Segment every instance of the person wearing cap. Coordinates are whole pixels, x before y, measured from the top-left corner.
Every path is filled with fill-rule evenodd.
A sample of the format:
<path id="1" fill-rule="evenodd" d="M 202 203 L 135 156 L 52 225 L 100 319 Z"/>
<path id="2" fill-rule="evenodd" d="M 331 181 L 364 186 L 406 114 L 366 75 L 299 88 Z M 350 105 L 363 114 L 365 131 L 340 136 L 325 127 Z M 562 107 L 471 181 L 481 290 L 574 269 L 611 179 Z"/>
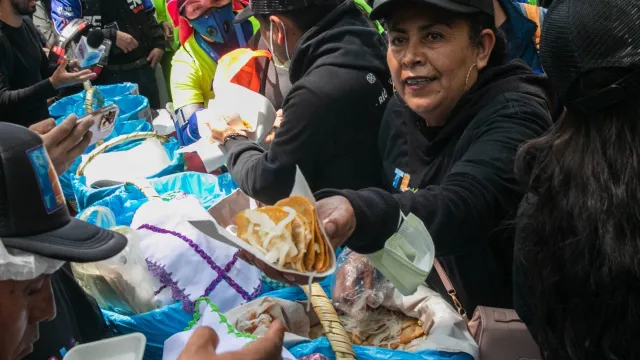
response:
<path id="1" fill-rule="evenodd" d="M 510 308 L 512 304 L 513 229 L 509 225 L 524 194 L 513 172 L 514 159 L 519 145 L 546 132 L 553 120 L 549 110 L 555 108 L 555 99 L 544 76 L 536 74 L 520 59 L 504 63 L 505 41 L 495 26 L 493 0 L 377 0 L 371 14 L 372 19 L 383 19 L 388 28 L 389 44 L 387 58 L 396 92 L 390 101 L 380 131 L 380 152 L 383 156 L 384 173 L 389 191 L 382 189 L 343 190 L 327 189 L 316 193 L 318 213 L 334 246 L 343 244 L 353 250 L 352 259 L 369 255 L 374 259 L 401 245 L 401 240 L 419 242 L 430 236 L 435 246 L 435 257 L 446 271 L 464 311 L 471 313 L 477 305 Z M 342 268 L 338 272 L 334 300 L 340 305 L 353 288 Z M 434 270 L 428 282 L 447 298 L 447 292 Z M 414 272 L 413 261 L 405 259 L 406 271 Z"/>
<path id="2" fill-rule="evenodd" d="M 329 186 L 354 189 L 381 185 L 381 166 L 377 145 L 377 137 L 381 119 L 392 89 L 385 61 L 383 38 L 352 1 L 252 0 L 249 7 L 238 15 L 235 21 L 243 21 L 252 16 L 259 20 L 262 39 L 268 39 L 274 65 L 288 70 L 292 86 L 283 103 L 283 120 L 268 151 L 248 139 L 243 130 L 229 125 L 225 128 L 212 129 L 212 138 L 220 142 L 228 153 L 227 165 L 234 180 L 246 194 L 265 204 L 273 204 L 291 193 L 298 167 L 313 192 Z"/>
<path id="3" fill-rule="evenodd" d="M 169 0 L 168 5 L 168 11 L 174 24 L 179 30 L 179 36 L 181 47 L 173 57 L 170 83 L 174 107 L 180 120 L 179 130 L 182 145 L 188 145 L 196 141 L 200 138 L 198 130 L 196 113 L 205 108 L 214 96 L 212 85 L 217 66 L 218 60 L 230 51 L 248 46 L 248 42 L 258 30 L 257 22 L 248 20 L 238 24 L 232 24 L 237 12 L 243 9 L 244 5 L 236 0 Z"/>
<path id="4" fill-rule="evenodd" d="M 100 0 L 51 0 L 51 15 L 57 31 L 61 33 L 67 24 L 76 19 L 82 18 L 88 21 L 91 25 L 102 28 L 105 38 L 112 42 L 108 63 L 93 83 L 99 85 L 105 85 L 129 82 L 137 84 L 141 95 L 147 98 L 152 109 L 157 109 L 161 108 L 159 91 L 155 73 L 156 66 L 162 59 L 167 43 L 163 28 L 156 19 L 156 10 L 151 0 L 119 0 L 108 2 Z"/>
<path id="5" fill-rule="evenodd" d="M 514 272 L 514 308 L 539 343 L 544 360 L 640 359 L 640 345 L 634 336 L 640 333 L 639 311 L 640 295 L 640 223 L 638 219 L 640 204 L 638 177 L 640 165 L 640 13 L 637 1 L 619 0 L 555 0 L 549 9 L 541 39 L 541 60 L 546 73 L 566 108 L 564 114 L 547 134 L 524 145 L 517 156 L 517 169 L 529 194 L 521 204 L 516 233 Z"/>
<path id="6" fill-rule="evenodd" d="M 0 240 L 0 325 L 4 331 L 0 341 L 0 359 L 20 359 L 26 357 L 33 349 L 39 333 L 39 322 L 53 320 L 47 325 L 56 327 L 43 332 L 43 337 L 37 347 L 45 346 L 49 351 L 44 358 L 62 358 L 61 349 L 69 348 L 72 340 L 80 342 L 97 340 L 105 328 L 100 312 L 63 266 L 67 261 L 78 262 L 93 262 L 107 259 L 117 254 L 126 246 L 127 240 L 124 236 L 92 225 L 71 217 L 67 209 L 57 175 L 41 137 L 28 129 L 10 123 L 0 123 Z"/>

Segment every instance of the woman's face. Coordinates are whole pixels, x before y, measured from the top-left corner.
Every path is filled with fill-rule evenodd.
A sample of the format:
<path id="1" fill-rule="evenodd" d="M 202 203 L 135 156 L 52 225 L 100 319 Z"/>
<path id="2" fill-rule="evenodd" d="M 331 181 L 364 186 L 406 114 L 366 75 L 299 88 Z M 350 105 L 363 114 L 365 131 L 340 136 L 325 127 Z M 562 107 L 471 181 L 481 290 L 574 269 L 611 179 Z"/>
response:
<path id="1" fill-rule="evenodd" d="M 15 360 L 22 359 L 33 351 L 33 343 L 39 338 L 38 322 L 54 319 L 56 312 L 51 286 L 50 275 L 43 275 L 35 279 L 26 281 L 14 281 L 10 280 L 0 281 L 0 327 L 2 334 L 0 338 L 0 360 Z"/>
<path id="2" fill-rule="evenodd" d="M 495 38 L 490 30 L 482 31 L 491 33 L 492 42 L 488 51 L 481 46 L 472 46 L 469 36 L 469 25 L 467 21 L 460 20 L 454 21 L 448 13 L 426 5 L 411 4 L 397 9 L 388 21 L 389 37 L 389 46 L 387 58 L 396 91 L 409 107 L 427 121 L 428 125 L 441 125 L 466 90 L 471 87 L 477 78 L 477 71 L 486 66 Z"/>

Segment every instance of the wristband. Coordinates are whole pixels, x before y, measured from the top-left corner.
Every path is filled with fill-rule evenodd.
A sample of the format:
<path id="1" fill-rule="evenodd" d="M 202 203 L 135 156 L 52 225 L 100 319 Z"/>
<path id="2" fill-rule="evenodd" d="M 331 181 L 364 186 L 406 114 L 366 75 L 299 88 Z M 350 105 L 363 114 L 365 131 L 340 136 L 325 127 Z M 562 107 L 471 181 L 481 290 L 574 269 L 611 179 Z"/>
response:
<path id="1" fill-rule="evenodd" d="M 228 140 L 231 139 L 235 140 L 239 137 L 242 137 L 248 139 L 248 137 L 247 136 L 240 133 L 230 133 L 225 136 L 223 140 L 223 145 L 225 145 Z"/>

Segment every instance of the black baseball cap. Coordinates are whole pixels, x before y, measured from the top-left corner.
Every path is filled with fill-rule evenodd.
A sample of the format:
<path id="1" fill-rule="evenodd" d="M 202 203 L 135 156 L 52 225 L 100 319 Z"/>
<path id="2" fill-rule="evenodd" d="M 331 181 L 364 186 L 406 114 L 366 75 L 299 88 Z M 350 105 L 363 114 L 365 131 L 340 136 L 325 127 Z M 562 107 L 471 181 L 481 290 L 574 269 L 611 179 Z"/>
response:
<path id="1" fill-rule="evenodd" d="M 118 233 L 103 229 L 70 216 L 57 175 L 39 135 L 23 127 L 8 123 L 0 122 L 0 239 L 5 247 L 20 250 L 58 260 L 77 262 L 93 262 L 107 259 L 118 254 L 127 244 L 126 237 Z"/>
<path id="2" fill-rule="evenodd" d="M 279 14 L 308 7 L 325 1 L 327 0 L 251 0 L 248 7 L 241 11 L 234 20 L 234 24 L 242 23 L 251 17 L 257 14 Z"/>
<path id="3" fill-rule="evenodd" d="M 621 0 L 556 0 L 552 4 L 545 17 L 541 40 L 540 54 L 543 69 L 566 106 L 587 113 L 608 107 L 627 98 L 632 94 L 640 94 L 640 25 L 640 14 L 637 1 Z M 590 95 L 578 99 L 570 97 L 572 87 L 582 75 L 600 68 L 629 68 L 630 73 L 615 83 L 606 86 Z"/>
<path id="4" fill-rule="evenodd" d="M 386 18 L 394 7 L 402 3 L 418 3 L 431 5 L 451 12 L 465 14 L 470 14 L 482 12 L 492 16 L 494 16 L 494 11 L 493 0 L 375 0 L 369 17 L 373 20 L 380 20 Z"/>

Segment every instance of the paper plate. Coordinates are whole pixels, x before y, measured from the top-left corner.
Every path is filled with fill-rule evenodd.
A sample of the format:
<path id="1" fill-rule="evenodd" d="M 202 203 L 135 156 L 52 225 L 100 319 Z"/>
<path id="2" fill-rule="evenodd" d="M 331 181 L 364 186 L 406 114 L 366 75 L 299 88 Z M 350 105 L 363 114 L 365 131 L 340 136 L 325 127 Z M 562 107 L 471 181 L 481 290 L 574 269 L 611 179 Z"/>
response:
<path id="1" fill-rule="evenodd" d="M 335 250 L 330 243 L 321 223 L 319 227 L 330 250 L 330 264 L 329 269 L 321 273 L 313 272 L 300 272 L 288 269 L 280 268 L 275 264 L 268 263 L 264 255 L 249 244 L 240 239 L 233 233 L 226 228 L 232 224 L 220 224 L 212 215 L 209 219 L 195 219 L 188 221 L 197 229 L 213 239 L 217 240 L 239 249 L 245 250 L 264 262 L 266 264 L 284 273 L 307 276 L 308 277 L 325 277 L 331 275 L 336 269 L 336 261 Z M 308 199 L 315 205 L 315 199 L 304 177 L 298 168 L 296 168 L 296 175 L 293 189 L 290 196 L 302 196 Z M 232 214 L 227 212 L 227 216 L 234 219 L 236 214 L 245 209 L 249 208 L 249 201 L 243 206 L 233 206 Z"/>

